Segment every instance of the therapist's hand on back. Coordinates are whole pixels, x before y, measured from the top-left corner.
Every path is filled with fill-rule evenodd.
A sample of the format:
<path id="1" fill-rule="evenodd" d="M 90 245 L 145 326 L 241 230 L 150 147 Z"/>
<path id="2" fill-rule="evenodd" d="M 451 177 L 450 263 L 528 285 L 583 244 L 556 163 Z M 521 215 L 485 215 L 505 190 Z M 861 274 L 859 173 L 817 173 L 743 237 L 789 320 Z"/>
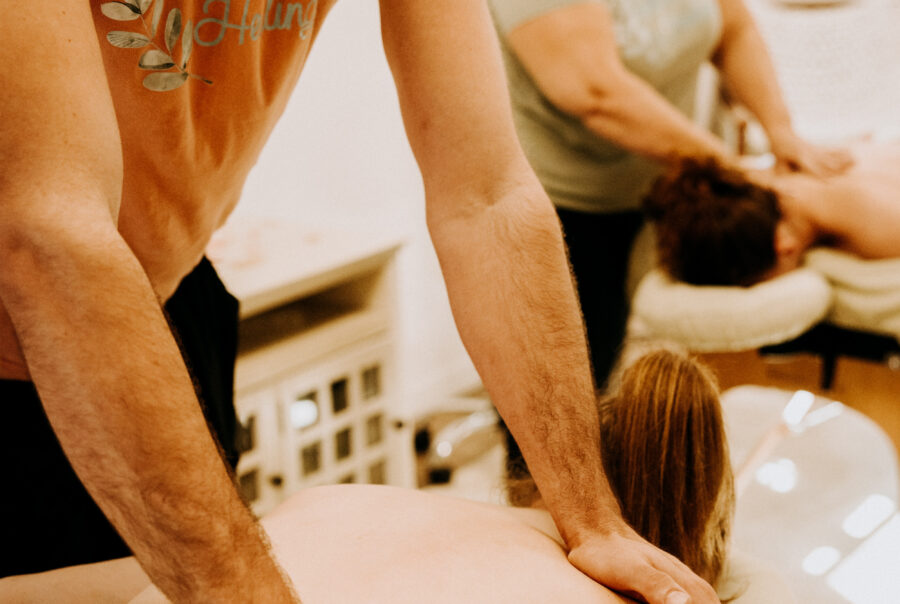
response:
<path id="1" fill-rule="evenodd" d="M 777 168 L 788 171 L 805 172 L 815 176 L 822 177 L 833 176 L 844 172 L 854 165 L 853 155 L 845 148 L 823 146 L 811 143 L 791 132 L 783 135 L 772 135 L 770 143 L 772 152 L 777 160 Z"/>
<path id="2" fill-rule="evenodd" d="M 598 582 L 628 597 L 651 604 L 719 604 L 720 600 L 712 587 L 678 559 L 647 542 L 623 522 L 619 529 L 609 533 L 598 533 L 580 542 L 570 549 L 568 560 L 578 569 Z"/>

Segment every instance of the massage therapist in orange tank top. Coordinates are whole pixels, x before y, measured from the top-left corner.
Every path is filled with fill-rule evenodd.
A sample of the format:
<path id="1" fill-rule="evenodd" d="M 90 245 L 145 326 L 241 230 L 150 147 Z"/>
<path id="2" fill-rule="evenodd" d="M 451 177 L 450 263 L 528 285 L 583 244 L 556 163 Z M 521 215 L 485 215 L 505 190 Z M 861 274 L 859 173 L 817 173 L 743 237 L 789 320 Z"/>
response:
<path id="1" fill-rule="evenodd" d="M 289 602 L 298 597 L 271 554 L 259 527 L 236 493 L 224 462 L 234 464 L 232 386 L 235 305 L 202 255 L 211 235 L 233 209 L 250 168 L 287 101 L 332 1 L 322 0 L 61 0 L 39 4 L 0 0 L 0 391 L 5 417 L 0 436 L 14 491 L 5 493 L 0 574 L 28 572 L 133 553 L 152 580 L 173 601 Z M 599 441 L 594 394 L 582 324 L 555 213 L 516 143 L 495 34 L 483 1 L 380 0 L 382 33 L 409 139 L 424 178 L 429 229 L 440 260 L 458 329 L 493 399 L 522 449 L 574 564 L 598 582 L 656 603 L 716 602 L 713 590 L 678 561 L 645 543 L 625 523 L 607 482 L 597 447 L 582 447 Z M 104 539 L 85 539 L 108 519 L 113 528 Z M 50 519 L 51 535 L 39 534 L 34 518 Z"/>

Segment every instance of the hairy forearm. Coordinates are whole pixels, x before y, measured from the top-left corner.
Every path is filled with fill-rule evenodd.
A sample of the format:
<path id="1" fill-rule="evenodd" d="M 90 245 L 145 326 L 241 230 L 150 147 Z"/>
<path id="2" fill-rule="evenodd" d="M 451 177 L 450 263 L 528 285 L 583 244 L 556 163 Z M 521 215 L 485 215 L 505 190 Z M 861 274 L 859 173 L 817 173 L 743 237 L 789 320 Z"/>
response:
<path id="1" fill-rule="evenodd" d="M 766 46 L 751 17 L 742 4 L 732 1 L 724 10 L 736 13 L 732 19 L 735 23 L 726 29 L 720 46 L 713 60 L 721 75 L 725 89 L 754 115 L 771 137 L 791 132 L 791 118 L 778 83 L 776 73 Z"/>
<path id="2" fill-rule="evenodd" d="M 458 329 L 493 401 L 516 438 L 542 494 L 568 544 L 573 547 L 583 532 L 599 530 L 621 516 L 604 474 L 600 455 L 598 415 L 582 323 L 555 213 L 538 186 L 514 188 L 493 204 L 454 218 L 430 217 L 431 233 L 440 260 Z"/>
<path id="3" fill-rule="evenodd" d="M 48 418 L 79 478 L 134 552 L 150 576 L 173 601 L 251 601 L 255 595 L 270 601 L 290 601 L 290 594 L 251 514 L 241 503 L 207 429 L 189 377 L 143 269 L 111 226 L 95 226 L 91 232 L 79 232 L 58 224 L 30 229 L 23 225 L 15 237 L 3 237 L 0 298 L 10 314 Z"/>
<path id="4" fill-rule="evenodd" d="M 573 546 L 586 531 L 603 530 L 604 524 L 622 521 L 602 469 L 595 398 L 583 329 L 558 223 L 552 207 L 518 145 L 508 101 L 500 54 L 484 1 L 473 0 L 437 4 L 412 0 L 381 0 L 385 49 L 395 78 L 408 137 L 422 173 L 426 193 L 428 226 L 440 261 L 458 330 L 492 398 L 519 444 L 545 500 L 563 536 Z"/>
<path id="5" fill-rule="evenodd" d="M 649 85 L 626 71 L 604 90 L 594 91 L 591 95 L 592 101 L 584 106 L 578 115 L 585 127 L 598 135 L 613 142 L 630 151 L 664 162 L 670 162 L 685 157 L 712 157 L 725 162 L 732 156 L 722 141 L 684 115 Z"/>

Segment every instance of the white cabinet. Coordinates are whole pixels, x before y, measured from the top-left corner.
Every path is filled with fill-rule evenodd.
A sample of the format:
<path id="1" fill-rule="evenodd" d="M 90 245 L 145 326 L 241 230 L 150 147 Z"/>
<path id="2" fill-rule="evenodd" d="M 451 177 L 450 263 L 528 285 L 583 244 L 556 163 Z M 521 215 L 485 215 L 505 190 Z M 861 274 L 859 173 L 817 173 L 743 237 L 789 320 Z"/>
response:
<path id="1" fill-rule="evenodd" d="M 280 441 L 285 487 L 288 492 L 307 485 L 343 482 L 388 483 L 391 469 L 389 443 L 390 391 L 390 345 L 376 338 L 357 344 L 321 359 L 308 369 L 286 378 L 279 385 L 280 413 L 285 423 Z"/>
<path id="2" fill-rule="evenodd" d="M 254 392 L 243 392 L 238 400 L 239 418 L 243 426 L 243 446 L 246 450 L 243 454 L 239 465 L 238 480 L 240 488 L 245 498 L 253 504 L 254 508 L 265 510 L 271 509 L 281 500 L 283 491 L 283 480 L 280 474 L 281 455 L 278 439 L 271 436 L 279 434 L 279 418 L 278 399 L 276 391 L 270 388 Z"/>
<path id="3" fill-rule="evenodd" d="M 237 470 L 240 487 L 256 513 L 263 514 L 291 493 L 306 486 L 343 482 L 380 483 L 410 486 L 414 483 L 411 428 L 398 419 L 399 399 L 395 362 L 395 292 L 394 257 L 399 243 L 339 232 L 315 231 L 281 223 L 229 226 L 219 236 L 210 254 L 227 286 L 241 301 L 241 318 L 236 376 L 236 403 L 246 448 Z"/>

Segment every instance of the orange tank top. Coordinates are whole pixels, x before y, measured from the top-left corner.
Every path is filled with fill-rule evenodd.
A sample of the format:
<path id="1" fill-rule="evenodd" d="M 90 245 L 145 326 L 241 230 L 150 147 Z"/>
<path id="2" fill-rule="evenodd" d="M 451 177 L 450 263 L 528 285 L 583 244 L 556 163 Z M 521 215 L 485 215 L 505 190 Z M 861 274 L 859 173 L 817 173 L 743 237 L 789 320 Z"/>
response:
<path id="1" fill-rule="evenodd" d="M 117 226 L 146 271 L 160 297 L 167 298 L 201 258 L 211 235 L 237 203 L 247 176 L 289 98 L 325 16 L 336 0 L 89 0 L 119 127 L 124 163 L 123 191 Z M 9 318 L 0 305 L 0 378 L 27 379 L 27 370 Z"/>
<path id="2" fill-rule="evenodd" d="M 120 130 L 124 162 L 124 186 L 119 227 L 152 276 L 156 269 L 167 284 L 197 261 L 213 230 L 220 225 L 237 201 L 246 178 L 288 100 L 323 21 L 334 0 L 91 0 L 95 24 Z M 165 262 L 171 262 L 172 275 L 166 274 Z"/>

